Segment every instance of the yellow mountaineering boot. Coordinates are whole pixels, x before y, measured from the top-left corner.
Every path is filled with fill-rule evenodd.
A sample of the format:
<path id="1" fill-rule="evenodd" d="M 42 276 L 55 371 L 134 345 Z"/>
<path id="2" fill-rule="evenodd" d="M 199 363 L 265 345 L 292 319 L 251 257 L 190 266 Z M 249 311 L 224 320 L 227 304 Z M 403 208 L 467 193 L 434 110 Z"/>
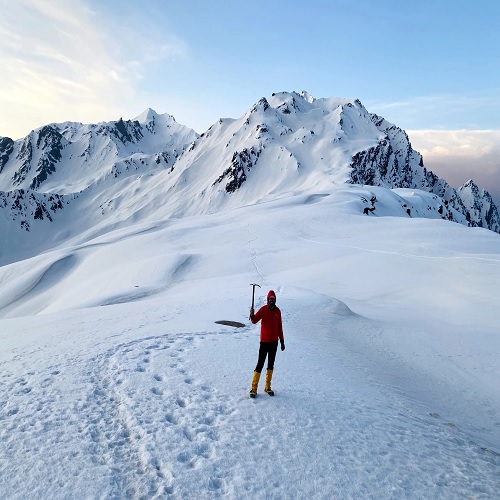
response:
<path id="1" fill-rule="evenodd" d="M 272 389 L 271 388 L 271 383 L 273 372 L 273 370 L 269 370 L 269 368 L 266 372 L 265 391 L 265 392 L 271 396 L 274 396 L 274 393 Z"/>
<path id="2" fill-rule="evenodd" d="M 253 375 L 252 384 L 250 392 L 250 396 L 251 398 L 255 398 L 257 393 L 258 385 L 260 378 L 261 373 L 254 371 Z"/>

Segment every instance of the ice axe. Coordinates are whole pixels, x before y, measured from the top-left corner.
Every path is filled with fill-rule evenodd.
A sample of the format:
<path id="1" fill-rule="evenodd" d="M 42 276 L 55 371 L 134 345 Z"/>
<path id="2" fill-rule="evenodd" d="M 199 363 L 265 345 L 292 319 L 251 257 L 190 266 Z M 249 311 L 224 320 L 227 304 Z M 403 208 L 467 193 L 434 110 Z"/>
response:
<path id="1" fill-rule="evenodd" d="M 255 309 L 254 308 L 254 300 L 255 288 L 257 285 L 260 289 L 260 285 L 253 283 L 249 284 L 252 286 L 252 303 L 251 310 Z M 248 319 L 251 319 L 251 315 L 250 318 Z"/>

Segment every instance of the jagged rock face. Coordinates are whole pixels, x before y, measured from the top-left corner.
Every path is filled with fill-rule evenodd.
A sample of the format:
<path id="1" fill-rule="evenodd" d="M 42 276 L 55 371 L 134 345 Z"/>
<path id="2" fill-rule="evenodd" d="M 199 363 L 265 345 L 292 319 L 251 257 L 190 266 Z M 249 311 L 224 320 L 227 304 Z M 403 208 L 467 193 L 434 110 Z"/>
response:
<path id="1" fill-rule="evenodd" d="M 470 181 L 471 185 L 465 185 L 456 190 L 449 186 L 447 182 L 426 169 L 420 154 L 412 149 L 409 139 L 404 131 L 375 114 L 370 114 L 371 118 L 378 129 L 384 133 L 384 137 L 380 139 L 376 145 L 355 154 L 352 158 L 352 167 L 351 180 L 352 184 L 363 184 L 391 188 L 407 188 L 423 190 L 437 195 L 443 200 L 445 207 L 442 214 L 443 219 L 455 220 L 448 208 L 452 208 L 464 215 L 470 226 L 484 227 L 500 233 L 500 220 L 497 208 L 487 192 L 480 193 L 477 187 Z"/>
<path id="2" fill-rule="evenodd" d="M 37 131 L 32 133 L 24 139 L 15 158 L 19 164 L 18 169 L 14 171 L 12 178 L 12 185 L 16 187 L 23 185 L 29 180 L 29 188 L 34 190 L 38 189 L 48 176 L 55 172 L 57 163 L 61 161 L 62 157 L 61 152 L 67 144 L 65 140 L 56 128 L 51 126 L 45 126 Z M 14 146 L 13 142 L 11 152 Z"/>
<path id="3" fill-rule="evenodd" d="M 494 203 L 489 193 L 483 189 L 481 189 L 471 180 L 470 180 L 457 190 L 468 212 L 469 217 L 468 221 L 471 226 L 484 227 L 500 233 L 500 215 L 497 207 Z"/>
<path id="4" fill-rule="evenodd" d="M 0 209 L 7 209 L 13 221 L 17 221 L 23 230 L 29 232 L 32 222 L 44 220 L 52 221 L 54 214 L 58 211 L 62 210 L 66 202 L 64 195 L 39 193 L 29 190 L 20 189 L 5 193 L 0 191 Z"/>
<path id="5" fill-rule="evenodd" d="M 30 189 L 37 190 L 47 178 L 56 171 L 56 165 L 62 158 L 61 152 L 65 146 L 66 142 L 60 133 L 55 129 L 49 126 L 46 126 L 41 129 L 38 135 L 36 146 L 37 149 L 42 152 L 39 160 L 37 166 L 36 174 L 33 178 L 30 184 Z"/>
<path id="6" fill-rule="evenodd" d="M 124 122 L 121 117 L 120 120 L 114 124 L 114 127 L 108 128 L 110 134 L 114 136 L 119 140 L 125 145 L 129 143 L 137 143 L 144 137 L 142 132 L 142 128 L 138 121 L 130 121 Z"/>
<path id="7" fill-rule="evenodd" d="M 1 173 L 8 161 L 14 149 L 14 142 L 11 138 L 0 137 L 0 173 Z"/>
<path id="8" fill-rule="evenodd" d="M 352 164 L 351 182 L 357 184 L 366 184 L 375 186 L 422 189 L 427 187 L 427 173 L 423 165 L 422 157 L 412 149 L 407 136 L 405 132 L 376 115 L 371 115 L 372 121 L 384 135 L 375 146 L 357 153 L 352 159 Z"/>
<path id="9" fill-rule="evenodd" d="M 231 164 L 216 180 L 213 185 L 224 182 L 224 180 L 228 181 L 225 185 L 225 191 L 231 193 L 240 188 L 247 178 L 246 173 L 250 171 L 253 165 L 257 162 L 260 152 L 253 149 L 255 148 L 245 149 L 240 152 L 234 152 L 233 156 L 231 160 Z"/>

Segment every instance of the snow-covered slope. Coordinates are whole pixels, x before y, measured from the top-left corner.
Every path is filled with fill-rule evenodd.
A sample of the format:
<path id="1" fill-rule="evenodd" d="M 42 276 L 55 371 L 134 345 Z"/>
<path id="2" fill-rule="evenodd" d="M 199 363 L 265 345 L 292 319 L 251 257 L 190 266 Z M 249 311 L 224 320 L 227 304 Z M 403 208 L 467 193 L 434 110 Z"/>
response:
<path id="1" fill-rule="evenodd" d="M 175 122 L 174 118 L 168 114 L 160 115 L 149 109 L 133 120 L 87 125 L 69 122 L 48 125 L 34 131 L 20 142 L 0 137 L 0 230 L 4 236 L 0 246 L 0 262 L 8 262 L 18 258 L 26 258 L 77 235 L 105 219 L 106 208 L 113 199 L 127 189 L 131 178 L 136 179 L 154 172 L 169 171 L 184 148 L 198 136 L 194 131 Z"/>
<path id="2" fill-rule="evenodd" d="M 13 500 L 85 498 L 228 498 L 232 499 L 419 498 L 498 498 L 500 465 L 500 341 L 497 312 L 500 274 L 500 234 L 439 219 L 409 217 L 400 203 L 404 199 L 423 211 L 434 195 L 420 191 L 346 185 L 331 193 L 299 194 L 231 210 L 154 221 L 146 220 L 27 259 L 0 268 L 0 497 Z M 286 350 L 278 353 L 273 379 L 274 399 L 260 389 L 255 401 L 247 397 L 259 345 L 258 326 L 249 325 L 250 285 L 258 282 L 256 301 L 260 307 L 269 289 L 275 289 L 283 315 Z M 373 197 L 380 217 L 364 216 L 363 209 Z M 218 320 L 235 320 L 247 325 L 239 330 L 218 324 Z"/>
<path id="3" fill-rule="evenodd" d="M 53 124 L 34 131 L 22 141 L 0 140 L 0 231 L 6 236 L 0 247 L 0 264 L 32 256 L 61 244 L 77 244 L 133 222 L 210 213 L 303 194 L 310 196 L 327 195 L 347 189 L 347 184 L 369 185 L 405 191 L 393 191 L 395 216 L 440 218 L 499 231 L 500 227 L 499 213 L 488 194 L 474 195 L 465 187 L 457 191 L 425 169 L 422 158 L 411 146 L 404 131 L 380 117 L 369 113 L 359 101 L 339 98 L 315 99 L 306 93 L 282 92 L 260 100 L 238 119 L 221 119 L 200 136 L 193 131 L 176 123 L 171 115 L 158 115 L 149 109 L 134 120 L 87 125 L 73 123 Z M 369 216 L 381 215 L 377 198 L 360 198 L 360 211 Z"/>

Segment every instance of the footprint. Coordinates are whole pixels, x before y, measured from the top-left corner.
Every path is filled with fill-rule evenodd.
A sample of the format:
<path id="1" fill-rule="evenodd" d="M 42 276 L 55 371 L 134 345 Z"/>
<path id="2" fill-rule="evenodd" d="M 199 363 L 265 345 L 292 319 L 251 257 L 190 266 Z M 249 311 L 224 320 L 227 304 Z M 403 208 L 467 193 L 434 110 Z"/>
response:
<path id="1" fill-rule="evenodd" d="M 196 457 L 192 457 L 189 453 L 185 452 L 181 452 L 177 457 L 177 460 L 181 463 L 185 464 L 189 467 L 194 469 L 198 467 L 198 462 L 200 461 Z"/>
<path id="2" fill-rule="evenodd" d="M 190 459 L 191 458 L 188 452 L 182 452 L 177 456 L 177 460 L 182 463 L 187 463 Z"/>
<path id="3" fill-rule="evenodd" d="M 224 487 L 224 480 L 223 480 L 219 478 L 211 478 L 209 481 L 209 488 L 212 490 L 216 490 L 218 491 L 223 489 Z"/>
<path id="4" fill-rule="evenodd" d="M 158 396 L 162 396 L 163 395 L 163 391 L 160 389 L 155 387 L 154 386 L 151 390 L 152 393 Z"/>
<path id="5" fill-rule="evenodd" d="M 152 458 L 151 464 L 154 468 L 156 471 L 158 477 L 162 479 L 165 479 L 165 476 L 162 469 L 162 465 L 158 459 L 154 458 L 153 460 Z"/>
<path id="6" fill-rule="evenodd" d="M 184 436 L 189 440 L 187 441 L 193 442 L 196 436 L 189 428 L 185 428 L 183 431 Z"/>
<path id="7" fill-rule="evenodd" d="M 169 413 L 165 415 L 165 420 L 170 423 L 176 425 L 179 423 L 179 422 L 177 418 L 174 414 L 170 413 Z"/>
<path id="8" fill-rule="evenodd" d="M 159 382 L 163 381 L 163 379 L 160 375 L 156 374 L 155 376 L 154 374 L 154 379 Z"/>
<path id="9" fill-rule="evenodd" d="M 212 416 L 205 416 L 199 420 L 199 423 L 202 424 L 209 426 L 213 425 L 215 421 L 215 418 Z"/>
<path id="10" fill-rule="evenodd" d="M 187 406 L 188 402 L 183 398 L 179 397 L 178 399 L 177 397 L 177 403 L 181 408 L 185 408 Z"/>
<path id="11" fill-rule="evenodd" d="M 213 457 L 213 453 L 211 447 L 206 444 L 202 444 L 197 447 L 196 452 L 197 455 L 207 459 L 209 459 Z"/>

